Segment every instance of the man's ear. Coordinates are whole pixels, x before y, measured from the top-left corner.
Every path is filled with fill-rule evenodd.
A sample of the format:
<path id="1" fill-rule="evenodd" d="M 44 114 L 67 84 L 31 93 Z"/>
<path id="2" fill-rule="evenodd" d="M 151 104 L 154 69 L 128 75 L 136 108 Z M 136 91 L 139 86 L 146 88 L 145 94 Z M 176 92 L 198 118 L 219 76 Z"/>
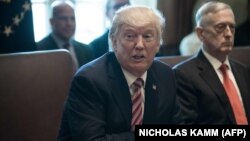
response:
<path id="1" fill-rule="evenodd" d="M 111 38 L 112 46 L 113 51 L 116 52 L 117 48 L 117 40 L 112 34 Z"/>
<path id="2" fill-rule="evenodd" d="M 54 20 L 55 19 L 51 18 L 48 20 L 50 21 L 50 25 L 54 25 Z"/>
<path id="3" fill-rule="evenodd" d="M 159 42 L 159 45 L 157 47 L 157 54 L 160 50 L 161 44 Z"/>
<path id="4" fill-rule="evenodd" d="M 203 37 L 204 29 L 201 27 L 196 27 L 195 30 L 196 33 L 198 38 L 202 41 L 204 40 L 204 35 Z"/>

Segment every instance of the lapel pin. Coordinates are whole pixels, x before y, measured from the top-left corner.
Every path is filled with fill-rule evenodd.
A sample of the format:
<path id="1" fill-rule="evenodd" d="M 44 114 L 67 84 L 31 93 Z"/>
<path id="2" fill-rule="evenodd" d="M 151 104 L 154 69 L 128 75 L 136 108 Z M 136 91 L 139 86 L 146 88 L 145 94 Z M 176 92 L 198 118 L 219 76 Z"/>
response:
<path id="1" fill-rule="evenodd" d="M 152 87 L 154 91 L 155 89 L 156 91 L 156 85 L 154 83 Z"/>

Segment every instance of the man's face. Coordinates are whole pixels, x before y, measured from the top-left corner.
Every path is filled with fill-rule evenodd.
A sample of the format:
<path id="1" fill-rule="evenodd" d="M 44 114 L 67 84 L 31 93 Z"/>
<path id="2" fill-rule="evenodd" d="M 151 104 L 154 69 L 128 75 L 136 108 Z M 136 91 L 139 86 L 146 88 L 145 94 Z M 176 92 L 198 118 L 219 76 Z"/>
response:
<path id="1" fill-rule="evenodd" d="M 149 24 L 142 26 L 136 27 L 124 24 L 120 28 L 117 36 L 113 37 L 112 36 L 113 47 L 114 51 L 119 62 L 123 68 L 134 75 L 139 77 L 148 69 L 160 47 L 160 43 L 156 28 L 153 24 Z"/>
<path id="2" fill-rule="evenodd" d="M 231 52 L 234 42 L 235 26 L 235 22 L 234 15 L 232 11 L 228 9 L 224 9 L 219 11 L 215 13 L 211 13 L 207 14 L 205 18 L 206 22 L 204 26 L 202 26 L 201 39 L 204 45 L 204 49 L 212 55 L 216 57 L 222 55 L 226 55 Z"/>
<path id="3" fill-rule="evenodd" d="M 58 36 L 64 40 L 68 40 L 74 35 L 75 29 L 75 16 L 74 11 L 71 7 L 67 5 L 68 6 L 63 6 L 58 8 L 56 13 L 52 19 L 50 20 L 52 27 L 53 32 Z"/>

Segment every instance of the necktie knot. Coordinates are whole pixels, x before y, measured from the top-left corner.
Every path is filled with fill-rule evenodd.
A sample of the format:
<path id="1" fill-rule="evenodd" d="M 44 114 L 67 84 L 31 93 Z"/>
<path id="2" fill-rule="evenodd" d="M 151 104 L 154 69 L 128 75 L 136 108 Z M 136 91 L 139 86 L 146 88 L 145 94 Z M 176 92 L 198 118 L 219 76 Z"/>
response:
<path id="1" fill-rule="evenodd" d="M 220 69 L 221 72 L 224 73 L 228 70 L 228 65 L 226 64 L 222 64 L 219 69 Z"/>
<path id="2" fill-rule="evenodd" d="M 228 65 L 223 63 L 220 67 L 221 68 L 219 68 L 222 73 L 222 74 L 225 80 L 225 76 L 227 79 L 228 75 L 227 77 L 228 73 L 227 75 Z"/>
<path id="3" fill-rule="evenodd" d="M 144 82 L 142 78 L 137 78 L 133 83 L 131 86 L 133 92 L 139 91 L 137 90 L 140 89 L 142 86 L 143 88 Z"/>
<path id="4" fill-rule="evenodd" d="M 63 48 L 65 49 L 69 49 L 70 45 L 69 42 L 67 42 L 63 44 Z"/>

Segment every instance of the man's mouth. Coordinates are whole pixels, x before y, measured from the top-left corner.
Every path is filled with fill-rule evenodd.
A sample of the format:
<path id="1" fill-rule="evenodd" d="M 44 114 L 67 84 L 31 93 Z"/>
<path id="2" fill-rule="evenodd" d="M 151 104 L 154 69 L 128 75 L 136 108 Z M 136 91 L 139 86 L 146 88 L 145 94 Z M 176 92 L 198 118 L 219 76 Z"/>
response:
<path id="1" fill-rule="evenodd" d="M 134 55 L 133 58 L 134 59 L 139 61 L 145 58 L 145 56 L 143 55 Z"/>
<path id="2" fill-rule="evenodd" d="M 230 42 L 225 42 L 224 44 L 223 42 L 223 46 L 230 47 L 234 45 Z"/>

